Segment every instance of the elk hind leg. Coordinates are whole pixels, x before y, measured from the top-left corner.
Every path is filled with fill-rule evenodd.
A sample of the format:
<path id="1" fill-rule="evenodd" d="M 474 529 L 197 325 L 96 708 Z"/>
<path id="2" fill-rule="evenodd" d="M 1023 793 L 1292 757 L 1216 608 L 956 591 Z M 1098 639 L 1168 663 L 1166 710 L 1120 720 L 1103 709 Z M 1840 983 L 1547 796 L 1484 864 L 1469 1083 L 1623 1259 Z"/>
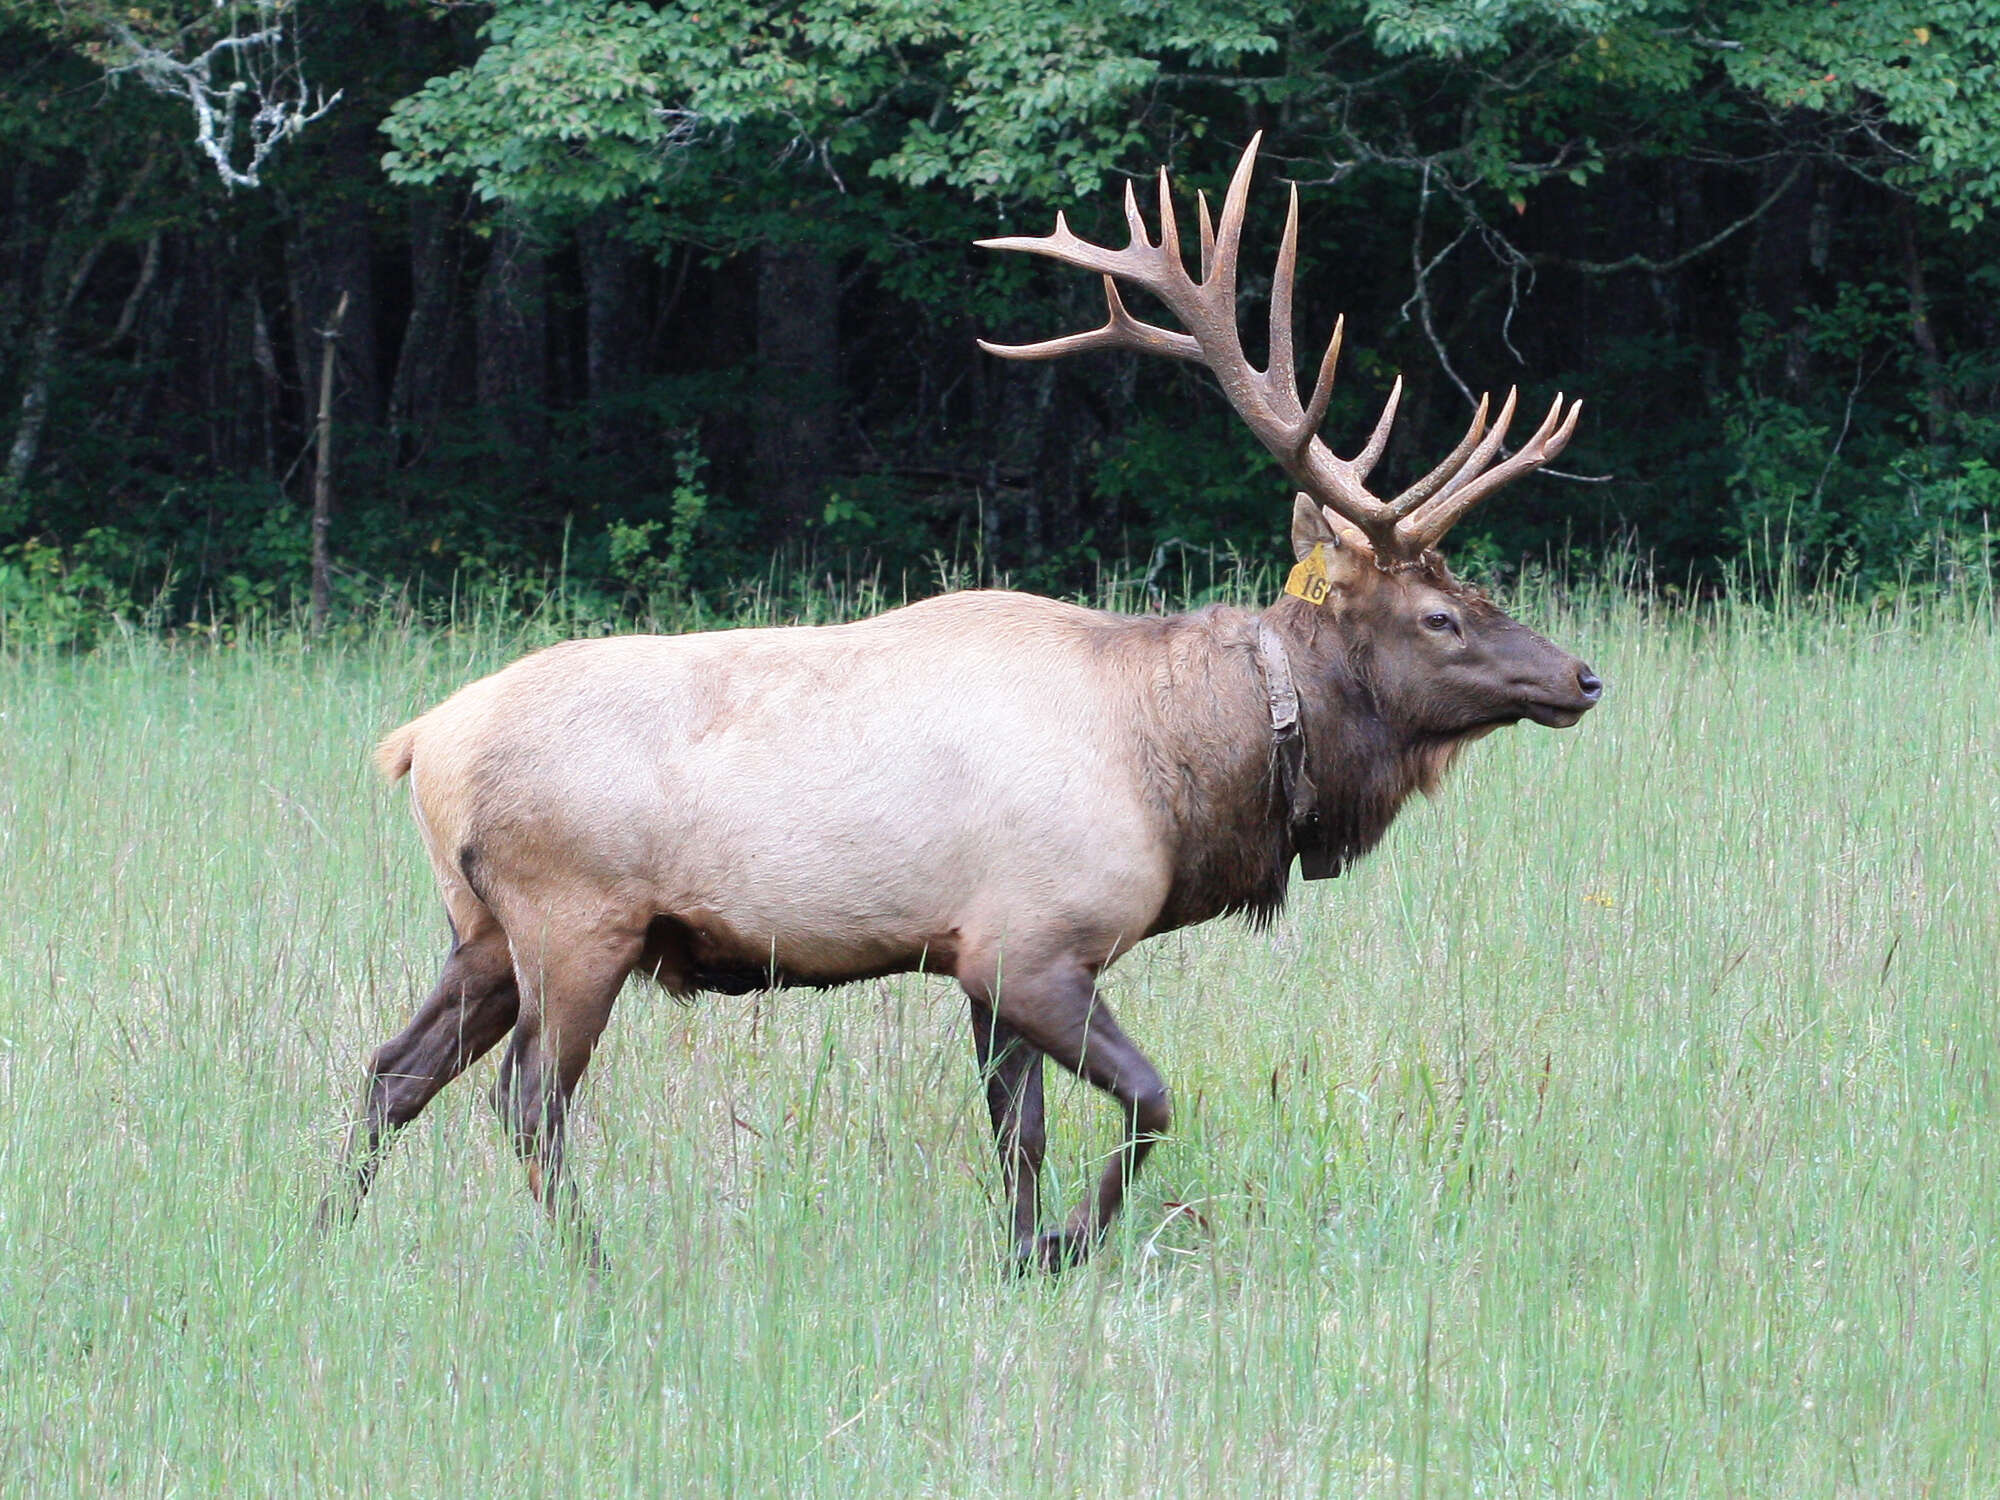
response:
<path id="1" fill-rule="evenodd" d="M 516 951 L 516 973 L 524 1003 L 502 1061 L 493 1097 L 498 1114 L 527 1170 L 529 1189 L 565 1238 L 593 1269 L 602 1264 L 601 1249 L 563 1162 L 569 1101 L 605 1028 L 619 990 L 641 955 L 644 925 L 628 930 L 622 926 L 596 930 L 557 944 L 545 941 L 533 952 Z"/>
<path id="2" fill-rule="evenodd" d="M 996 1016 L 988 1005 L 975 997 L 970 1004 L 976 1056 L 984 1081 L 989 1114 L 1002 1171 L 1004 1189 L 1010 1203 L 1016 1257 L 1025 1262 L 1035 1253 L 1039 1216 L 1039 1179 L 1046 1146 L 1042 1053 Z"/>
<path id="3" fill-rule="evenodd" d="M 417 1116 L 436 1094 L 492 1047 L 515 1025 L 520 998 L 506 936 L 489 911 L 460 909 L 454 915 L 454 943 L 438 982 L 404 1030 L 375 1051 L 369 1062 L 357 1115 L 348 1133 L 337 1181 L 322 1200 L 316 1218 L 321 1231 L 353 1220 L 394 1135 Z"/>
<path id="4" fill-rule="evenodd" d="M 1038 1259 L 1051 1271 L 1086 1258 L 1120 1208 L 1131 1182 L 1158 1139 L 1167 1132 L 1171 1119 L 1168 1091 L 1157 1070 L 1125 1034 L 1096 989 L 1094 972 L 1082 963 L 1066 964 L 1022 982 L 1009 977 L 1000 996 L 999 1018 L 1060 1065 L 1117 1100 L 1124 1114 L 1124 1137 L 1093 1193 L 1072 1211 L 1063 1230 L 1043 1233 L 1034 1244 Z"/>

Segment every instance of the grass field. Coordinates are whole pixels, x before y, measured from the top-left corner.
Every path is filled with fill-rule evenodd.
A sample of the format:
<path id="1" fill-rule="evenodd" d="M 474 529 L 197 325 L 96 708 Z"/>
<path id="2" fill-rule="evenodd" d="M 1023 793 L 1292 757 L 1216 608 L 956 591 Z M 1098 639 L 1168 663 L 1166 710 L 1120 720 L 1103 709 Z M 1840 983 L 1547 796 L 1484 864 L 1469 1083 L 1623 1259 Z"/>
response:
<path id="1" fill-rule="evenodd" d="M 1267 933 L 1223 923 L 1153 941 L 1112 971 L 1109 996 L 1175 1087 L 1179 1125 L 1100 1260 L 1057 1281 L 1010 1279 L 962 1004 L 942 980 L 681 1004 L 632 988 L 584 1089 L 576 1159 L 613 1266 L 594 1291 L 552 1243 L 484 1103 L 489 1060 L 408 1132 L 354 1230 L 317 1249 L 303 1232 L 367 1053 L 432 981 L 446 936 L 401 794 L 374 784 L 365 753 L 378 732 L 518 647 L 494 632 L 383 635 L 337 648 L 165 646 L 142 636 L 83 657 L 13 653 L 0 674 L 0 1493 L 149 1495 L 1999 1495 L 2000 1216 L 2000 632 L 1982 608 L 1714 608 L 1696 616 L 1590 599 L 1522 609 L 1604 672 L 1611 696 L 1576 732 L 1513 729 L 1474 748 L 1440 801 L 1411 809 L 1376 856 L 1340 882 L 1294 888 L 1291 912 Z M 1055 1189 L 1066 1203 L 1114 1137 L 1111 1108 L 1053 1075 Z"/>

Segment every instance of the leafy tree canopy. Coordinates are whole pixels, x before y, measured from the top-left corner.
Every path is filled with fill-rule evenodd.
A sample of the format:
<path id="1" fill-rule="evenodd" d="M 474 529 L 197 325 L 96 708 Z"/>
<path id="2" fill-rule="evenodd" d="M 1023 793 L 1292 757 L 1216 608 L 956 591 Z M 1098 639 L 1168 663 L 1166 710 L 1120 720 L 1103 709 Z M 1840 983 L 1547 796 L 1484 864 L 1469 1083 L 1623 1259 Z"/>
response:
<path id="1" fill-rule="evenodd" d="M 1665 0 L 1338 0 L 1316 5 L 1209 0 L 811 0 L 777 10 L 739 0 L 689 0 L 659 7 L 632 0 L 498 0 L 484 29 L 485 48 L 471 66 L 433 80 L 391 113 L 389 171 L 411 184 L 467 176 L 486 197 L 581 207 L 690 181 L 688 147 L 753 131 L 840 176 L 854 166 L 910 187 L 939 183 L 977 197 L 1035 201 L 1092 194 L 1106 175 L 1157 148 L 1146 135 L 1205 130 L 1213 113 L 1186 107 L 1222 91 L 1281 111 L 1337 151 L 1413 165 L 1451 158 L 1471 182 L 1511 195 L 1550 173 L 1588 173 L 1600 143 L 1556 138 L 1584 103 L 1611 89 L 1666 95 L 1725 90 L 1753 117 L 1818 124 L 1824 151 L 1975 223 L 2000 187 L 2000 13 L 1982 0 L 1943 0 L 1919 12 L 1896 0 L 1745 0 L 1707 5 Z M 1408 69 L 1441 69 L 1460 120 L 1421 120 Z M 1413 95 L 1398 129 L 1386 129 L 1365 92 Z"/>
<path id="2" fill-rule="evenodd" d="M 399 180 L 424 184 L 452 174 L 468 175 L 483 196 L 550 205 L 590 205 L 640 191 L 669 190 L 687 178 L 686 147 L 749 130 L 838 173 L 859 158 L 877 175 L 917 187 L 939 181 L 977 197 L 1087 193 L 1139 143 L 1129 105 L 1157 81 L 1168 54 L 1199 68 L 1274 53 L 1286 8 L 1267 1 L 1168 0 L 1114 7 L 1059 0 L 820 0 L 779 11 L 737 0 L 657 8 L 624 0 L 501 4 L 483 30 L 487 46 L 473 66 L 430 83 L 393 112 L 387 127 L 397 146 L 386 162 Z"/>

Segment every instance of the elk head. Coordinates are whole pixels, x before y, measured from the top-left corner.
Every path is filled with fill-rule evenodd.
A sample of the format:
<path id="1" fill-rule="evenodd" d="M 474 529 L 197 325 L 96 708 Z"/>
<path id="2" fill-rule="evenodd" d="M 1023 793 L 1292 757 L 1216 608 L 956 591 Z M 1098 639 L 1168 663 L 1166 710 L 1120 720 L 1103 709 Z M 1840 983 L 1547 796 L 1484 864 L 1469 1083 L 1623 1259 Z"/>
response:
<path id="1" fill-rule="evenodd" d="M 1291 540 L 1297 562 L 1286 594 L 1305 601 L 1314 609 L 1303 631 L 1308 650 L 1324 656 L 1326 645 L 1315 626 L 1324 618 L 1338 627 L 1330 633 L 1341 662 L 1366 684 L 1377 712 L 1394 728 L 1419 741 L 1452 742 L 1525 718 L 1555 729 L 1571 727 L 1600 699 L 1603 684 L 1587 665 L 1500 610 L 1484 594 L 1454 578 L 1434 549 L 1385 566 L 1369 541 L 1336 512 L 1302 493 L 1295 498 Z"/>
<path id="2" fill-rule="evenodd" d="M 1492 424 L 1484 396 L 1460 442 L 1437 466 L 1391 499 L 1375 496 L 1365 482 L 1387 447 L 1403 387 L 1398 376 L 1369 437 L 1353 458 L 1338 457 L 1318 434 L 1332 394 L 1345 320 L 1337 320 L 1308 400 L 1300 401 L 1294 366 L 1292 311 L 1298 236 L 1298 194 L 1294 186 L 1270 297 L 1269 362 L 1259 371 L 1244 353 L 1237 321 L 1237 259 L 1259 135 L 1246 148 L 1227 189 L 1218 229 L 1198 195 L 1201 279 L 1185 269 L 1167 173 L 1159 172 L 1160 235 L 1151 237 L 1129 182 L 1124 196 L 1131 243 L 1119 251 L 1074 236 L 1059 213 L 1053 234 L 983 240 L 981 246 L 1038 254 L 1103 275 L 1109 317 L 1097 329 L 1026 346 L 980 345 L 1002 358 L 1045 360 L 1094 349 L 1124 349 L 1197 362 L 1213 372 L 1234 409 L 1298 487 L 1291 538 L 1298 561 L 1279 607 L 1310 676 L 1354 685 L 1389 728 L 1413 744 L 1442 746 L 1523 717 L 1557 728 L 1572 725 L 1599 699 L 1603 685 L 1588 666 L 1508 616 L 1450 574 L 1436 548 L 1442 537 L 1475 503 L 1560 454 L 1574 431 L 1581 406 L 1558 395 L 1540 426 L 1517 451 L 1500 457 L 1517 398 L 1511 390 Z M 1121 279 L 1156 296 L 1186 331 L 1150 325 L 1129 314 L 1117 288 Z"/>

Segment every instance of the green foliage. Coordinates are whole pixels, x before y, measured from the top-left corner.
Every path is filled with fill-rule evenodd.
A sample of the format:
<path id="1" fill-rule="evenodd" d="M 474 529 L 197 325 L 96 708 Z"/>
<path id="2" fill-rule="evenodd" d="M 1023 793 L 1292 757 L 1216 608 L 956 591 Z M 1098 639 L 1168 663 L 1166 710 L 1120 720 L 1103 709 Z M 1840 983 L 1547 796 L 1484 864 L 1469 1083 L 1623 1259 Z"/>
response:
<path id="1" fill-rule="evenodd" d="M 625 587 L 627 599 L 652 608 L 663 594 L 670 600 L 686 588 L 693 569 L 697 531 L 713 500 L 699 478 L 707 462 L 691 440 L 682 440 L 675 453 L 676 483 L 670 497 L 670 518 L 645 520 L 634 524 L 615 519 L 608 525 L 608 572 Z M 656 539 L 665 532 L 665 552 L 655 554 Z"/>
<path id="2" fill-rule="evenodd" d="M 1920 440 L 1914 414 L 1883 408 L 1871 386 L 1899 352 L 1903 309 L 1897 289 L 1878 284 L 1844 286 L 1831 307 L 1807 310 L 1788 339 L 1776 334 L 1768 319 L 1752 315 L 1745 320 L 1746 372 L 1724 419 L 1733 458 L 1730 539 L 1748 555 L 1856 578 L 1877 589 L 1895 589 L 1912 569 L 1934 576 L 1939 556 L 1975 566 L 2000 515 L 1992 472 L 1983 457 L 1934 451 Z M 1809 405 L 1775 392 L 1774 366 L 1802 356 L 1847 366 L 1845 389 L 1829 380 Z"/>
<path id="3" fill-rule="evenodd" d="M 1851 0 L 1839 5 L 1799 5 L 1766 0 L 1746 7 L 1733 33 L 1741 48 L 1728 57 L 1730 76 L 1779 107 L 1847 116 L 1897 140 L 1901 148 L 1885 176 L 1927 202 L 1944 204 L 1959 227 L 1977 225 L 2000 192 L 2000 12 L 1983 0 L 1950 0 L 1916 9 L 1895 0 Z"/>
<path id="4" fill-rule="evenodd" d="M 1367 0 L 1366 15 L 1371 32 L 1384 51 L 1394 57 L 1418 52 L 1452 60 L 1505 51 L 1521 36 L 1534 30 L 1585 38 L 1600 38 L 1621 26 L 1658 17 L 1679 7 L 1642 0 Z"/>
<path id="5" fill-rule="evenodd" d="M 1274 489 L 1266 480 L 1270 459 L 1240 421 L 1219 402 L 1204 401 L 1194 412 L 1176 417 L 1149 414 L 1130 425 L 1103 457 L 1095 477 L 1100 492 L 1125 504 L 1139 519 L 1139 535 L 1160 540 L 1175 538 L 1196 547 L 1227 545 L 1241 536 L 1245 493 Z M 1274 511 L 1270 532 L 1284 516 Z"/>
<path id="6" fill-rule="evenodd" d="M 979 197 L 1089 197 L 1145 143 L 1143 104 L 1170 60 L 1191 69 L 1225 69 L 1275 52 L 1290 8 L 1263 0 L 1251 5 L 1178 0 L 1114 7 L 1060 0 L 1015 4 L 964 0 L 950 9 L 954 21 L 940 58 L 942 111 L 908 121 L 901 141 L 870 170 L 914 187 L 937 181 Z"/>
<path id="7" fill-rule="evenodd" d="M 698 200 L 710 184 L 698 161 L 735 130 L 751 131 L 837 173 L 841 163 L 915 188 L 940 182 L 974 196 L 1088 194 L 1144 140 L 1132 108 L 1157 77 L 1165 54 L 1197 67 L 1222 67 L 1271 50 L 1289 8 L 1264 0 L 1249 7 L 1212 0 L 1151 0 L 1145 5 L 1109 7 L 1082 0 L 891 0 L 819 0 L 778 10 L 737 0 L 662 8 L 599 0 L 501 0 L 482 31 L 487 45 L 472 67 L 433 81 L 393 111 L 385 127 L 396 144 L 385 163 L 396 180 L 427 185 L 447 175 L 468 175 L 481 195 L 549 205 L 591 205 L 641 191 Z"/>
<path id="8" fill-rule="evenodd" d="M 1730 82 L 1777 111 L 1826 117 L 1831 138 L 1849 131 L 1887 148 L 1886 160 L 1861 164 L 1929 203 L 1944 204 L 1961 228 L 1977 224 L 2000 191 L 2000 15 L 1986 0 L 1956 0 L 1915 10 L 1897 0 L 1849 0 L 1836 4 L 1798 4 L 1791 0 L 1738 0 L 1719 6 L 1647 0 L 1369 0 L 1370 31 L 1386 53 L 1471 61 L 1533 50 L 1561 56 L 1554 93 L 1576 82 L 1672 93 L 1692 88 L 1720 70 Z M 1490 146 L 1513 135 L 1508 117 L 1543 108 L 1553 90 L 1542 84 L 1511 97 L 1489 90 L 1482 132 Z M 1489 185 L 1506 190 L 1505 154 L 1491 154 L 1480 174 Z"/>
<path id="9" fill-rule="evenodd" d="M 1284 483 L 1201 380 L 1115 360 L 1066 363 L 1051 381 L 969 356 L 974 333 L 1021 339 L 1088 325 L 1098 291 L 1039 263 L 970 251 L 981 235 L 1045 228 L 1059 208 L 1082 233 L 1119 240 L 1118 179 L 1170 161 L 1184 190 L 1216 189 L 1251 130 L 1267 132 L 1242 281 L 1245 323 L 1259 318 L 1276 228 L 1274 176 L 1302 183 L 1301 341 L 1345 309 L 1351 348 L 1327 434 L 1347 451 L 1394 370 L 1412 391 L 1384 471 L 1412 478 L 1464 421 L 1455 379 L 1477 389 L 1527 378 L 1590 398 L 1570 467 L 1606 485 L 1525 484 L 1466 524 L 1454 554 L 1488 576 L 1618 535 L 1702 575 L 1773 538 L 1873 586 L 1895 581 L 1918 552 L 1976 553 L 1988 490 L 1980 465 L 2000 440 L 2000 372 L 1987 325 L 1995 284 L 1996 21 L 1974 0 L 1913 12 L 1881 0 L 1803 6 L 1784 0 L 1327 0 L 1304 8 L 1260 0 L 811 0 L 792 6 L 505 0 L 477 12 L 401 0 L 291 5 L 319 77 L 350 92 L 331 129 L 281 159 L 275 194 L 223 196 L 190 164 L 186 120 L 139 88 L 97 88 L 113 24 L 186 51 L 248 11 L 198 0 L 0 0 L 0 28 L 24 68 L 0 94 L 7 167 L 36 204 L 0 277 L 0 410 L 19 410 L 36 296 L 86 243 L 109 245 L 61 333 L 44 457 L 0 513 L 0 547 L 36 547 L 38 578 L 64 577 L 85 536 L 117 536 L 119 588 L 173 616 L 284 613 L 302 587 L 313 330 L 333 281 L 369 270 L 377 341 L 366 372 L 344 369 L 340 420 L 336 590 L 350 602 L 465 585 L 536 589 L 549 577 L 633 612 L 658 599 L 716 598 L 769 563 L 924 578 L 938 556 L 1057 588 L 1154 559 L 1163 543 L 1268 557 L 1282 525 Z M 756 256 L 802 242 L 822 250 L 838 274 L 840 453 L 804 512 L 779 521 L 758 491 Z M 473 412 L 494 247 L 529 231 L 538 260 L 542 395 Z M 608 386 L 577 343 L 586 300 L 579 225 L 651 255 Z M 411 307 L 419 208 L 448 225 L 440 329 Z M 1918 353 L 1900 217 L 1877 183 L 1911 199 L 1934 351 Z M 138 140 L 163 153 L 154 182 L 114 212 Z M 89 212 L 47 214 L 95 161 L 109 169 Z M 433 359 L 430 406 L 389 386 Z M 388 132 L 387 178 L 355 170 L 378 146 Z"/>
<path id="10" fill-rule="evenodd" d="M 67 549 L 33 538 L 0 549 L 0 642 L 41 646 L 89 646 L 120 625 L 140 622 L 129 586 L 118 578 L 129 555 L 122 538 L 111 528 L 93 528 Z"/>

